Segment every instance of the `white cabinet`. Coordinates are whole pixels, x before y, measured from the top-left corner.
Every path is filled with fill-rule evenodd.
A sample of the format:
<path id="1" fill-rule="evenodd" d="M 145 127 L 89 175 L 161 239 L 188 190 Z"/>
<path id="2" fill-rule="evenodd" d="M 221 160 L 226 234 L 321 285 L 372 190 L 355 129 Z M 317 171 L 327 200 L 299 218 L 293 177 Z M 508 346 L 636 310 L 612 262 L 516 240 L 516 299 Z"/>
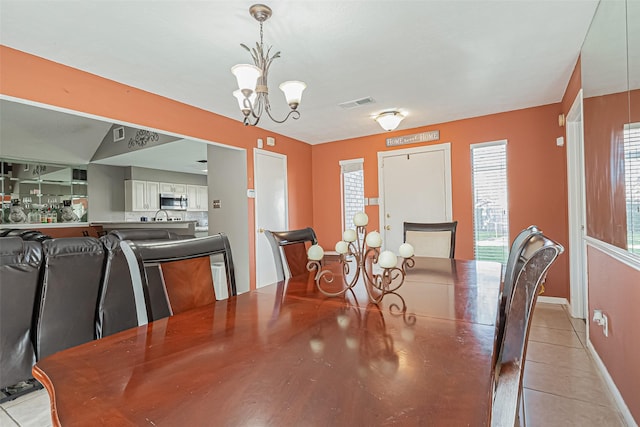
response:
<path id="1" fill-rule="evenodd" d="M 164 183 L 160 183 L 160 193 L 170 193 L 183 194 L 187 194 L 187 186 L 186 184 Z"/>
<path id="2" fill-rule="evenodd" d="M 159 200 L 160 186 L 158 182 L 153 182 L 134 180 L 125 180 L 125 211 L 151 211 L 159 209 Z"/>
<path id="3" fill-rule="evenodd" d="M 187 211 L 208 211 L 208 187 L 206 186 L 188 185 L 187 188 L 188 206 Z"/>

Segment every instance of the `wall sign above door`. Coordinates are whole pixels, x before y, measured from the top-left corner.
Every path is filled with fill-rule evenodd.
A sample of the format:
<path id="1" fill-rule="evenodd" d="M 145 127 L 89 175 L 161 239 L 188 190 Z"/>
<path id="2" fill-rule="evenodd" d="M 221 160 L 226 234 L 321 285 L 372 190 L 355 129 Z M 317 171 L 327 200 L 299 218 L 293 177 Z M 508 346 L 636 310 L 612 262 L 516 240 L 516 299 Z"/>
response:
<path id="1" fill-rule="evenodd" d="M 397 146 L 422 142 L 435 141 L 440 139 L 439 130 L 424 132 L 416 134 L 389 138 L 386 139 L 386 146 L 389 147 Z"/>

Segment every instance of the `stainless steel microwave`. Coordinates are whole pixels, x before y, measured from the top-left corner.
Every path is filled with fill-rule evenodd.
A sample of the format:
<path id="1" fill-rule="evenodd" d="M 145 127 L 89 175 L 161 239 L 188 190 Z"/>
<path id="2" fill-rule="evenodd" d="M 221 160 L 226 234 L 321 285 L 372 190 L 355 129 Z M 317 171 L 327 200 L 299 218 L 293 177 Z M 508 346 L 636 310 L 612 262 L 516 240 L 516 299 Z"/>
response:
<path id="1" fill-rule="evenodd" d="M 169 210 L 187 210 L 188 202 L 187 195 L 183 194 L 167 193 L 160 193 L 160 209 Z"/>

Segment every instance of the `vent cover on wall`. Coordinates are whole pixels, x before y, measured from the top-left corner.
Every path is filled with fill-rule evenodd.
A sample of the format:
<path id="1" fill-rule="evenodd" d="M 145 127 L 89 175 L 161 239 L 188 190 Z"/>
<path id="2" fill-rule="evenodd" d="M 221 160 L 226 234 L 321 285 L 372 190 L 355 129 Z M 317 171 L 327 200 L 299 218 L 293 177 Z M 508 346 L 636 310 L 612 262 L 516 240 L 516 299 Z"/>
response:
<path id="1" fill-rule="evenodd" d="M 117 142 L 122 140 L 125 138 L 125 134 L 124 127 L 113 128 L 113 136 L 114 142 Z"/>

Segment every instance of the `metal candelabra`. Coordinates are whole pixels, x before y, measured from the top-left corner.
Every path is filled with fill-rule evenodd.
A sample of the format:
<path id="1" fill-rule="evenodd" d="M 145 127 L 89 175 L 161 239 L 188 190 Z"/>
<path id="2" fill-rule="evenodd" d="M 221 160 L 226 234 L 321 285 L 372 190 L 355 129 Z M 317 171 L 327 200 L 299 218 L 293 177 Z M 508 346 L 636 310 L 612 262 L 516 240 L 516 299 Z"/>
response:
<path id="1" fill-rule="evenodd" d="M 405 243 L 399 247 L 400 256 L 404 259 L 398 268 L 397 256 L 389 250 L 380 252 L 382 241 L 380 234 L 376 231 L 366 233 L 368 218 L 365 213 L 361 212 L 354 216 L 355 230 L 351 229 L 344 231 L 343 240 L 338 242 L 335 248 L 340 256 L 339 261 L 342 265 L 343 274 L 346 279 L 350 273 L 353 264 L 355 264 L 355 273 L 344 288 L 337 291 L 327 290 L 325 286 L 334 282 L 334 275 L 332 271 L 322 268 L 322 260 L 324 256 L 324 251 L 318 244 L 310 247 L 307 254 L 309 259 L 307 266 L 308 271 L 316 271 L 315 282 L 319 291 L 328 296 L 333 297 L 342 295 L 353 288 L 362 276 L 368 296 L 370 301 L 377 304 L 389 293 L 395 293 L 404 283 L 407 268 L 414 267 L 413 248 L 410 244 Z M 378 273 L 373 273 L 374 265 L 378 265 L 382 270 Z M 365 239 L 360 237 L 366 235 Z"/>

